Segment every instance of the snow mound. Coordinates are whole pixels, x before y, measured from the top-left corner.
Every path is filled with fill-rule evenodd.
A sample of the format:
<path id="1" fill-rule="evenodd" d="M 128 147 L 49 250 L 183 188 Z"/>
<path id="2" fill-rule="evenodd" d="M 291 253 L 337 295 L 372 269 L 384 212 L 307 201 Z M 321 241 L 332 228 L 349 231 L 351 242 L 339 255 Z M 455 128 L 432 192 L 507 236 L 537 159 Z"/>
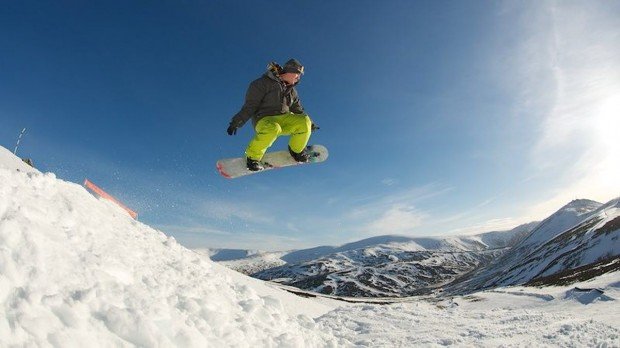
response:
<path id="1" fill-rule="evenodd" d="M 296 315 L 284 307 L 284 295 L 271 296 L 258 293 L 251 280 L 241 280 L 230 271 L 181 246 L 172 238 L 130 218 L 124 211 L 109 203 L 95 198 L 79 185 L 62 181 L 50 173 L 42 174 L 26 165 L 7 150 L 0 147 L 0 346 L 67 346 L 86 347 L 95 344 L 103 346 L 305 346 L 343 345 L 327 331 L 314 329 L 316 322 L 309 316 L 301 313 Z"/>
<path id="2" fill-rule="evenodd" d="M 584 289 L 576 287 L 566 292 L 565 298 L 575 300 L 580 303 L 585 305 L 593 303 L 597 301 L 614 301 L 615 299 L 604 294 L 604 291 L 599 289 Z"/>

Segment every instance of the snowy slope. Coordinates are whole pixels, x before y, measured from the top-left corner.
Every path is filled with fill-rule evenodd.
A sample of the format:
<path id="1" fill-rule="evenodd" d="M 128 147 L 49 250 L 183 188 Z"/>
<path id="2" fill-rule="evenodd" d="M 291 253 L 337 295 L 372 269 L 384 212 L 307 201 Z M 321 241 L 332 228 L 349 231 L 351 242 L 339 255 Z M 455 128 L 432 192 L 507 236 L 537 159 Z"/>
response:
<path id="1" fill-rule="evenodd" d="M 467 251 L 497 249 L 508 247 L 514 245 L 527 236 L 532 229 L 538 222 L 521 225 L 509 231 L 496 231 L 467 236 L 435 237 L 411 237 L 396 235 L 386 235 L 369 238 L 335 247 L 330 245 L 290 251 L 267 252 L 258 250 L 238 249 L 193 249 L 198 253 L 208 256 L 212 261 L 223 262 L 235 261 L 234 264 L 242 264 L 243 260 L 255 264 L 260 263 L 262 258 L 266 262 L 272 262 L 276 257 L 285 263 L 297 263 L 316 259 L 336 253 L 389 245 L 394 245 L 400 249 L 406 248 L 411 251 L 438 250 L 447 251 Z"/>
<path id="2" fill-rule="evenodd" d="M 327 255 L 384 245 L 408 245 L 408 249 L 412 251 L 434 250 L 453 251 L 457 250 L 464 251 L 482 250 L 491 249 L 502 248 L 516 244 L 516 242 L 526 236 L 537 223 L 530 223 L 518 227 L 509 231 L 502 231 L 488 232 L 475 235 L 465 236 L 441 237 L 411 237 L 396 235 L 385 235 L 373 237 L 345 244 L 337 247 L 331 246 L 321 246 L 312 248 L 293 251 L 284 255 L 282 259 L 288 263 L 297 263 L 317 259 Z"/>
<path id="3" fill-rule="evenodd" d="M 620 271 L 604 275 L 594 280 L 565 287 L 533 288 L 525 287 L 501 288 L 472 294 L 468 296 L 425 301 L 417 300 L 389 305 L 358 305 L 339 308 L 320 318 L 319 324 L 332 330 L 333 334 L 345 338 L 357 347 L 435 347 L 444 346 L 467 347 L 620 347 L 620 313 L 618 301 L 620 297 Z"/>
<path id="4" fill-rule="evenodd" d="M 572 201 L 544 220 L 535 229 L 521 244 L 520 248 L 528 248 L 532 246 L 536 246 L 552 239 L 556 236 L 573 227 L 588 217 L 590 213 L 601 207 L 602 203 L 584 199 Z"/>
<path id="5" fill-rule="evenodd" d="M 267 252 L 255 250 L 231 249 L 195 249 L 195 251 L 210 258 L 229 268 L 247 275 L 255 275 L 261 279 L 288 278 L 286 283 L 302 288 L 342 295 L 379 296 L 409 295 L 420 292 L 421 288 L 443 284 L 448 280 L 501 254 L 505 250 L 486 252 L 491 249 L 502 249 L 515 244 L 526 236 L 537 223 L 530 223 L 518 227 L 510 231 L 489 232 L 471 236 L 453 237 L 417 238 L 389 235 L 370 238 L 336 247 L 319 247 L 288 252 Z M 319 278 L 339 271 L 339 280 L 344 273 L 356 275 L 347 277 L 347 281 L 351 280 L 356 285 L 348 284 L 340 288 L 330 280 L 330 284 L 320 284 Z M 408 260 L 418 261 L 422 256 L 430 259 L 425 266 L 419 265 L 420 272 L 411 272 L 411 266 L 402 264 Z M 360 250 L 364 250 L 364 255 L 370 256 L 366 260 L 358 255 Z M 448 261 L 445 265 L 441 265 L 441 257 Z M 401 264 L 391 265 L 393 260 L 398 260 Z M 342 257 L 346 254 L 352 254 L 357 256 Z M 314 269 L 317 262 L 320 272 Z M 370 286 L 362 286 L 370 280 Z M 357 261 L 349 261 L 352 257 Z"/>
<path id="6" fill-rule="evenodd" d="M 488 263 L 503 254 L 509 246 L 525 238 L 536 224 L 532 223 L 520 226 L 510 231 L 485 233 L 471 236 L 414 238 L 402 236 L 379 236 L 348 244 L 333 249 L 332 253 L 313 260 L 289 264 L 255 273 L 255 277 L 325 294 L 341 296 L 370 297 L 387 297 L 416 295 L 426 293 L 451 281 L 461 275 Z M 310 255 L 303 251 L 302 255 Z"/>
<path id="7" fill-rule="evenodd" d="M 620 255 L 620 200 L 616 199 L 606 204 L 592 213 L 588 218 L 561 234 L 543 243 L 529 254 L 525 255 L 524 260 L 518 263 L 499 280 L 503 284 L 518 284 L 534 278 L 548 276 L 567 269 L 575 268 Z"/>
<path id="8" fill-rule="evenodd" d="M 584 200 L 579 200 L 571 202 L 545 220 L 524 240 L 513 248 L 500 259 L 457 283 L 453 285 L 451 290 L 459 292 L 475 291 L 481 289 L 490 287 L 523 284 L 537 278 L 549 276 L 556 273 L 580 267 L 620 255 L 620 199 L 615 199 L 605 204 Z"/>
<path id="9" fill-rule="evenodd" d="M 247 278 L 218 265 L 179 245 L 175 240 L 132 219 L 122 210 L 107 202 L 96 199 L 80 186 L 59 180 L 52 174 L 42 174 L 26 167 L 6 149 L 0 147 L 0 346 L 64 346 L 87 347 L 97 343 L 104 346 L 301 346 L 305 344 L 316 346 L 338 341 L 322 331 L 311 329 L 315 324 L 313 318 L 332 308 L 319 303 L 305 304 L 307 300 L 261 285 L 259 281 Z"/>
<path id="10" fill-rule="evenodd" d="M 0 167 L 9 168 L 16 171 L 24 173 L 29 173 L 33 174 L 36 173 L 40 173 L 38 170 L 30 166 L 21 160 L 8 150 L 5 148 L 0 146 Z"/>

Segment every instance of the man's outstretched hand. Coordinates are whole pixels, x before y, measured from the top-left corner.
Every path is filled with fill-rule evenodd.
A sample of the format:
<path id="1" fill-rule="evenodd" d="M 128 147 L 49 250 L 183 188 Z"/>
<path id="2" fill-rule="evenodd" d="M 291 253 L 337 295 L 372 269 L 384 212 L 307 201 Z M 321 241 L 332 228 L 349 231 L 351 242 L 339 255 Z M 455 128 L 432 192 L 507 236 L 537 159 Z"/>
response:
<path id="1" fill-rule="evenodd" d="M 232 135 L 231 136 L 236 134 L 238 127 L 235 127 L 235 126 L 231 124 L 227 129 L 227 131 L 228 135 Z"/>

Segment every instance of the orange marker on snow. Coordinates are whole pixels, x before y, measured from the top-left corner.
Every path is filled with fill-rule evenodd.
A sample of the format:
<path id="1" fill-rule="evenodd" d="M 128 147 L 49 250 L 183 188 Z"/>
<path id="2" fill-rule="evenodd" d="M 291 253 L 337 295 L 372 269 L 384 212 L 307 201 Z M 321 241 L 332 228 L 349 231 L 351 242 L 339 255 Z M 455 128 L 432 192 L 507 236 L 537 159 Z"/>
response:
<path id="1" fill-rule="evenodd" d="M 129 213 L 129 214 L 133 219 L 137 219 L 137 212 L 134 211 L 129 208 L 113 197 L 91 182 L 87 179 L 85 179 L 84 184 L 85 187 L 95 193 L 101 197 L 111 201 L 113 202 Z"/>

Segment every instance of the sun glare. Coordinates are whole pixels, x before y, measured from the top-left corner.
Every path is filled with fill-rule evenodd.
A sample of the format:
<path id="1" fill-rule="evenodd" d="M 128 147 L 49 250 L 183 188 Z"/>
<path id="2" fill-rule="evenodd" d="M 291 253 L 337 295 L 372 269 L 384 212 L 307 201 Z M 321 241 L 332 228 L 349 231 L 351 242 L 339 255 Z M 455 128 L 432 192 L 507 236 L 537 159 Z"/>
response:
<path id="1" fill-rule="evenodd" d="M 604 187 L 614 188 L 618 186 L 618 178 L 620 178 L 620 89 L 609 98 L 602 103 L 597 113 L 595 120 L 595 134 L 600 145 L 600 149 L 606 153 L 601 168 L 600 177 L 602 181 L 600 184 Z"/>

